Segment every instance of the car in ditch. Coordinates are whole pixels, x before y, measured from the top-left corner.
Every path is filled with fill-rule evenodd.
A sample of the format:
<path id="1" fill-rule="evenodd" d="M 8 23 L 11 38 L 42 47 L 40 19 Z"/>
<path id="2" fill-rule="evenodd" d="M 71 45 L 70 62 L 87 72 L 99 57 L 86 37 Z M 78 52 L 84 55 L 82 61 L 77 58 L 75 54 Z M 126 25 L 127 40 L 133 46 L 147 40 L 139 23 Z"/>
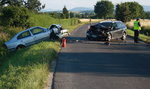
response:
<path id="1" fill-rule="evenodd" d="M 124 40 L 126 39 L 127 32 L 126 31 L 127 28 L 125 24 L 121 21 L 103 21 L 101 22 L 91 26 L 90 27 L 86 33 L 86 38 L 89 40 L 103 40 L 110 41 L 112 39 L 119 39 L 117 38 Z"/>
<path id="2" fill-rule="evenodd" d="M 16 34 L 13 38 L 6 42 L 4 44 L 7 49 L 13 50 L 26 47 L 33 44 L 37 43 L 43 40 L 48 39 L 51 32 L 52 31 L 46 28 L 40 27 L 33 27 L 28 29 L 27 29 Z"/>
<path id="3" fill-rule="evenodd" d="M 33 44 L 38 43 L 45 40 L 50 39 L 52 31 L 52 28 L 46 28 L 40 27 L 36 26 L 38 27 L 33 27 L 25 30 L 18 33 L 8 41 L 4 43 L 4 47 L 5 47 L 10 50 L 13 50 L 23 48 L 29 46 Z M 65 29 L 63 30 L 61 26 L 61 25 L 54 24 L 49 27 L 54 26 L 55 26 L 57 27 L 59 32 L 57 33 L 58 38 L 60 39 L 65 36 L 68 31 L 69 30 Z M 62 29 L 59 31 L 60 27 Z"/>

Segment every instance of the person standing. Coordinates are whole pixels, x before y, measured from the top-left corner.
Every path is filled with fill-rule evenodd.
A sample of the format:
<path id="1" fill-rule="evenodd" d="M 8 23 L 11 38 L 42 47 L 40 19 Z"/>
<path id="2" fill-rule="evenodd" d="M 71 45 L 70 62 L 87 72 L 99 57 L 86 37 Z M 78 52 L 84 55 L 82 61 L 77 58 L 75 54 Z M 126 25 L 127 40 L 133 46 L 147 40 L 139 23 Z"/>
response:
<path id="1" fill-rule="evenodd" d="M 137 43 L 138 43 L 140 30 L 141 30 L 141 25 L 138 17 L 135 22 L 134 20 L 134 42 Z"/>

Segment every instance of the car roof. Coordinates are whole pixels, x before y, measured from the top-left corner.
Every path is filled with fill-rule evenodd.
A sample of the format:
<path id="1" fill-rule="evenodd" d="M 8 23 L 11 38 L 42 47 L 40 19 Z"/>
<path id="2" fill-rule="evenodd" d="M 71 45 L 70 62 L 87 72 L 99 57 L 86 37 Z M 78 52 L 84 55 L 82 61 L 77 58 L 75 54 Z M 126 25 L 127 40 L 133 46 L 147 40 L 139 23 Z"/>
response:
<path id="1" fill-rule="evenodd" d="M 38 28 L 47 29 L 42 27 L 36 26 L 34 27 L 32 27 L 22 31 L 16 34 L 18 34 L 18 35 L 26 31 L 28 31 L 35 28 Z"/>
<path id="2" fill-rule="evenodd" d="M 99 23 L 112 23 L 121 22 L 123 21 L 103 21 L 101 22 Z"/>

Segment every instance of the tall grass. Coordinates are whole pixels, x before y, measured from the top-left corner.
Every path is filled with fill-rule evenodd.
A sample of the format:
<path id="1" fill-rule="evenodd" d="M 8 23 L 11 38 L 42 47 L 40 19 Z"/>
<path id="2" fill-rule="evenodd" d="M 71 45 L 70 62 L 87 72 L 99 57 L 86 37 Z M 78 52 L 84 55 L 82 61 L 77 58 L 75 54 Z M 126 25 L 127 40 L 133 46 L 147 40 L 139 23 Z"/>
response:
<path id="1" fill-rule="evenodd" d="M 150 36 L 145 36 L 147 35 L 140 34 L 139 37 L 141 40 L 147 43 L 150 43 Z M 128 29 L 127 32 L 127 34 L 133 37 L 134 35 L 134 31 L 130 29 Z"/>
<path id="2" fill-rule="evenodd" d="M 10 28 L 5 27 L 1 27 L 0 30 L 1 40 L 0 41 L 0 53 L 4 55 L 0 55 L 0 89 L 42 89 L 44 85 L 47 78 L 48 78 L 48 74 L 50 71 L 49 67 L 51 63 L 52 59 L 53 60 L 60 48 L 60 43 L 57 41 L 51 42 L 53 41 L 44 41 L 38 44 L 36 44 L 27 48 L 14 52 L 10 52 L 6 54 L 5 55 L 6 50 L 3 49 L 2 44 L 4 42 L 8 40 L 15 34 L 20 31 L 24 30 L 26 28 L 22 28 L 8 27 Z M 55 19 L 46 14 L 30 14 L 33 16 L 30 18 L 30 22 L 33 23 L 32 26 L 40 26 L 48 28 L 51 24 L 63 24 L 61 25 L 65 28 L 69 28 L 70 31 L 74 29 L 79 26 L 77 19 Z"/>
<path id="3" fill-rule="evenodd" d="M 49 70 L 49 64 L 56 55 L 56 54 L 59 50 L 59 42 L 52 42 L 46 41 L 48 42 L 42 42 L 38 44 L 25 49 L 20 50 L 13 54 L 11 54 L 7 56 L 3 57 L 3 58 L 8 61 L 4 61 L 6 62 L 2 65 L 1 69 L 0 84 L 0 89 L 40 89 L 42 88 L 45 81 L 47 77 Z"/>
<path id="4" fill-rule="evenodd" d="M 73 18 L 71 19 L 56 19 L 51 17 L 47 14 L 31 14 L 30 21 L 32 24 L 33 22 L 33 26 L 40 26 L 48 28 L 51 24 L 60 24 L 64 27 L 67 28 L 68 26 L 72 26 L 78 24 L 78 19 Z M 39 19 L 34 19 L 37 18 Z"/>

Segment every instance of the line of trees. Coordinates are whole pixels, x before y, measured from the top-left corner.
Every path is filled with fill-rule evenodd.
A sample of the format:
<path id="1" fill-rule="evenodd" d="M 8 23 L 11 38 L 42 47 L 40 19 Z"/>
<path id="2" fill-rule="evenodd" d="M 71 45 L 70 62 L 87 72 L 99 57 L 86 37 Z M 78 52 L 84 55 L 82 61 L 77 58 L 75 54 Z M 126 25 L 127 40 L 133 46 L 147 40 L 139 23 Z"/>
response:
<path id="1" fill-rule="evenodd" d="M 144 16 L 145 16 L 143 7 L 138 3 L 136 2 L 129 2 L 121 3 L 116 5 L 116 9 L 114 9 L 114 6 L 111 1 L 105 0 L 100 0 L 102 1 L 98 1 L 95 6 L 94 11 L 95 12 L 97 17 L 100 18 L 104 18 L 104 19 L 108 18 L 112 18 L 114 17 L 118 20 L 120 20 L 124 22 L 130 21 L 131 19 L 138 18 L 144 18 Z"/>
<path id="2" fill-rule="evenodd" d="M 31 11 L 32 12 L 37 12 L 45 7 L 45 5 L 42 5 L 40 1 L 38 0 L 0 0 L 0 25 L 4 26 L 8 26 L 23 27 L 29 27 L 33 24 L 31 23 L 30 23 L 29 19 Z"/>
<path id="3" fill-rule="evenodd" d="M 24 7 L 30 10 L 38 11 L 44 8 L 45 8 L 45 3 L 43 6 L 40 1 L 41 0 L 0 0 L 0 6 L 3 7 L 7 6 L 11 6 Z"/>

